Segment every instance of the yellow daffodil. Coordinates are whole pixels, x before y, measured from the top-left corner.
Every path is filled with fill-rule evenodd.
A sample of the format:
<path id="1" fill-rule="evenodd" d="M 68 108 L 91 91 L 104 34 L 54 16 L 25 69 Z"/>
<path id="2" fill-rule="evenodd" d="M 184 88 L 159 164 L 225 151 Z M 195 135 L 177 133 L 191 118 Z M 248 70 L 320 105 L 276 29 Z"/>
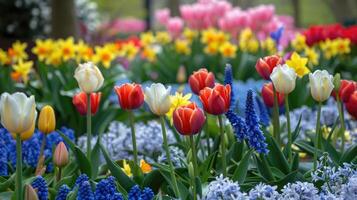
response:
<path id="1" fill-rule="evenodd" d="M 51 53 L 54 47 L 54 45 L 53 40 L 49 39 L 44 40 L 38 39 L 35 42 L 36 44 L 34 48 L 32 48 L 32 52 L 37 56 L 40 61 L 44 61 Z"/>
<path id="2" fill-rule="evenodd" d="M 129 164 L 127 164 L 126 160 L 123 160 L 123 168 L 122 169 L 125 174 L 130 177 L 132 176 L 132 174 L 131 169 Z"/>
<path id="3" fill-rule="evenodd" d="M 178 107 L 188 105 L 190 102 L 191 104 L 190 99 L 192 96 L 191 92 L 185 95 L 184 95 L 181 93 L 176 92 L 175 95 L 171 95 L 170 97 L 171 101 L 171 106 L 169 110 L 166 114 L 167 118 L 170 119 L 170 122 L 172 125 L 173 121 L 173 113 Z"/>
<path id="4" fill-rule="evenodd" d="M 175 41 L 175 49 L 177 53 L 182 54 L 189 55 L 191 52 L 191 50 L 189 46 L 189 42 L 190 41 L 186 40 L 179 39 Z"/>
<path id="5" fill-rule="evenodd" d="M 145 32 L 147 33 L 142 33 L 140 36 L 140 42 L 142 46 L 146 46 L 151 45 L 155 42 L 155 38 L 152 32 Z"/>
<path id="6" fill-rule="evenodd" d="M 12 47 L 8 49 L 8 54 L 12 62 L 16 62 L 20 60 L 26 60 L 28 58 L 28 54 L 26 52 L 27 44 L 25 43 L 21 43 L 20 41 L 16 41 L 16 42 L 12 44 Z"/>
<path id="7" fill-rule="evenodd" d="M 102 47 L 99 46 L 95 47 L 95 53 L 93 59 L 95 63 L 101 63 L 105 68 L 109 68 L 111 66 L 111 62 L 114 60 L 115 56 L 111 46 L 107 45 L 106 45 Z"/>
<path id="8" fill-rule="evenodd" d="M 27 83 L 28 79 L 28 76 L 31 71 L 33 64 L 33 62 L 31 61 L 24 62 L 23 60 L 19 60 L 17 64 L 15 64 L 12 66 L 15 72 L 21 75 L 21 77 L 24 83 Z"/>
<path id="9" fill-rule="evenodd" d="M 183 32 L 183 34 L 184 38 L 191 42 L 194 41 L 192 40 L 198 36 L 198 32 L 188 28 L 185 28 Z"/>
<path id="10" fill-rule="evenodd" d="M 337 55 L 337 50 L 336 46 L 332 40 L 328 39 L 326 40 L 325 41 L 320 43 L 320 47 L 322 51 L 325 58 L 328 59 L 332 58 L 333 56 Z"/>
<path id="11" fill-rule="evenodd" d="M 146 59 L 151 62 L 155 62 L 156 60 L 156 53 L 154 49 L 148 46 L 149 47 L 145 47 L 142 52 L 142 57 Z"/>
<path id="12" fill-rule="evenodd" d="M 274 40 L 270 37 L 267 38 L 261 42 L 261 45 L 262 49 L 267 51 L 269 55 L 276 54 L 277 52 L 276 44 Z"/>
<path id="13" fill-rule="evenodd" d="M 93 48 L 88 45 L 81 40 L 81 42 L 80 40 L 76 46 L 76 58 L 77 62 L 87 62 L 92 60 L 94 55 L 94 51 Z"/>
<path id="14" fill-rule="evenodd" d="M 304 50 L 307 46 L 306 41 L 306 37 L 300 33 L 295 36 L 295 37 L 291 42 L 291 44 L 294 49 L 295 50 L 299 52 Z"/>
<path id="15" fill-rule="evenodd" d="M 236 56 L 237 46 L 229 42 L 227 42 L 223 43 L 220 47 L 219 50 L 223 57 L 230 58 L 234 58 Z"/>
<path id="16" fill-rule="evenodd" d="M 289 60 L 286 61 L 286 64 L 290 67 L 294 69 L 297 74 L 300 78 L 309 73 L 310 71 L 308 67 L 306 66 L 309 59 L 301 57 L 300 56 L 298 53 L 294 52 L 291 56 Z"/>
<path id="17" fill-rule="evenodd" d="M 226 42 L 230 39 L 230 36 L 222 31 L 218 31 L 217 33 L 216 31 L 216 42 L 220 44 L 222 44 Z"/>
<path id="18" fill-rule="evenodd" d="M 218 53 L 219 47 L 218 43 L 216 42 L 212 42 L 208 43 L 204 49 L 204 52 L 209 55 L 214 55 Z"/>
<path id="19" fill-rule="evenodd" d="M 55 66 L 55 67 L 60 65 L 62 62 L 62 55 L 61 51 L 54 51 L 46 58 L 45 62 L 46 64 Z"/>
<path id="20" fill-rule="evenodd" d="M 133 42 L 129 42 L 129 43 L 123 45 L 122 49 L 125 55 L 128 60 L 133 60 L 135 58 L 139 51 L 138 47 L 136 46 L 135 45 Z"/>
<path id="21" fill-rule="evenodd" d="M 319 55 L 317 51 L 315 49 L 306 47 L 304 52 L 307 57 L 309 61 L 309 63 L 311 63 L 313 65 L 318 65 Z"/>
<path id="22" fill-rule="evenodd" d="M 216 42 L 216 31 L 213 29 L 209 29 L 202 31 L 201 43 L 202 42 L 204 44 L 213 43 L 211 42 Z"/>
<path id="23" fill-rule="evenodd" d="M 148 173 L 152 171 L 152 169 L 151 165 L 146 162 L 145 160 L 141 159 L 140 162 L 140 167 L 143 173 Z"/>
<path id="24" fill-rule="evenodd" d="M 75 46 L 73 37 L 70 37 L 65 40 L 61 39 L 58 42 L 59 51 L 61 52 L 63 61 L 67 61 L 74 58 L 75 56 Z"/>
<path id="25" fill-rule="evenodd" d="M 239 36 L 239 45 L 240 49 L 244 52 L 256 53 L 257 52 L 259 47 L 259 43 L 251 29 L 247 28 L 243 30 L 242 31 Z"/>
<path id="26" fill-rule="evenodd" d="M 1 49 L 0 50 L 0 63 L 1 65 L 5 65 L 10 64 L 10 59 L 6 51 L 5 51 Z"/>
<path id="27" fill-rule="evenodd" d="M 254 34 L 250 28 L 246 28 L 242 30 L 239 36 L 239 41 L 244 40 L 242 41 L 250 40 L 254 38 L 255 38 Z"/>
<path id="28" fill-rule="evenodd" d="M 167 33 L 169 32 L 162 31 L 161 32 L 157 32 L 156 35 L 156 41 L 160 44 L 167 44 L 171 42 L 171 36 Z"/>
<path id="29" fill-rule="evenodd" d="M 346 54 L 350 53 L 351 50 L 350 45 L 351 42 L 350 41 L 348 38 L 342 39 L 343 38 L 338 38 L 333 41 L 334 45 L 335 45 L 336 51 L 339 54 Z"/>

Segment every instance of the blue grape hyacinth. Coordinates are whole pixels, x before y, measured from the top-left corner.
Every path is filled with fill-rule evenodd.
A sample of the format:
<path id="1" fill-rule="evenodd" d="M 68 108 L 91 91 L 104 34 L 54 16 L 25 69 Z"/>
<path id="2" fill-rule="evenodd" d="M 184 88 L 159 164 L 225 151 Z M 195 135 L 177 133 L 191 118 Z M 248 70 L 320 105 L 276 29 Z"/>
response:
<path id="1" fill-rule="evenodd" d="M 128 196 L 128 200 L 152 200 L 154 198 L 154 194 L 152 190 L 150 188 L 146 187 L 142 190 L 140 188 L 137 184 L 130 189 Z"/>
<path id="2" fill-rule="evenodd" d="M 48 198 L 48 188 L 47 184 L 45 180 L 42 176 L 37 176 L 35 180 L 31 184 L 33 188 L 37 190 L 37 193 L 39 200 L 47 200 Z"/>
<path id="3" fill-rule="evenodd" d="M 262 132 L 259 125 L 259 121 L 255 111 L 254 104 L 253 95 L 253 91 L 249 90 L 247 94 L 246 106 L 245 115 L 246 113 L 246 118 L 245 120 L 247 128 L 247 133 L 246 138 L 248 141 L 249 146 L 254 149 L 259 153 L 267 154 L 268 153 L 267 144 L 265 141 L 265 137 Z"/>
<path id="4" fill-rule="evenodd" d="M 67 196 L 71 190 L 65 183 L 64 185 L 63 185 L 60 187 L 55 199 L 56 200 L 66 200 Z"/>
<path id="5" fill-rule="evenodd" d="M 240 192 L 240 187 L 238 183 L 234 182 L 227 178 L 225 178 L 221 175 L 216 177 L 216 180 L 213 181 L 209 183 L 205 192 L 202 199 L 205 200 L 216 200 L 220 199 L 229 200 L 235 200 L 237 199 L 242 200 L 247 198 L 245 193 Z"/>
<path id="6" fill-rule="evenodd" d="M 273 186 L 267 185 L 263 183 L 259 183 L 259 184 L 254 187 L 254 188 L 250 190 L 249 195 L 249 200 L 262 200 L 260 199 L 269 200 L 274 200 L 279 198 L 279 193 L 276 191 L 277 187 L 278 186 Z"/>
<path id="7" fill-rule="evenodd" d="M 79 185 L 78 193 L 77 198 L 77 200 L 95 200 L 93 192 L 90 184 L 89 181 L 85 181 L 80 184 L 82 185 Z"/>
<path id="8" fill-rule="evenodd" d="M 95 199 L 98 200 L 104 200 L 111 199 L 112 197 L 116 192 L 115 178 L 112 176 L 111 176 L 106 179 L 103 179 L 97 184 L 95 192 Z"/>
<path id="9" fill-rule="evenodd" d="M 8 151 L 6 147 L 5 143 L 0 137 L 0 176 L 4 176 L 8 175 L 8 164 L 7 166 L 8 158 Z"/>

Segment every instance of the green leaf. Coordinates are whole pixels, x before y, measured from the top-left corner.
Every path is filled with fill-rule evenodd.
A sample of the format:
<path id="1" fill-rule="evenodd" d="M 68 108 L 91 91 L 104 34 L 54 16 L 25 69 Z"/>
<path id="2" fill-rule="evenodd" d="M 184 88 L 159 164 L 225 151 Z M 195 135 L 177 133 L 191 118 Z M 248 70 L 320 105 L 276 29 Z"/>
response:
<path id="1" fill-rule="evenodd" d="M 6 191 L 10 186 L 11 185 L 14 183 L 15 176 L 15 172 L 13 175 L 8 178 L 5 182 L 0 183 L 0 191 Z"/>
<path id="2" fill-rule="evenodd" d="M 142 186 L 145 187 L 150 187 L 156 194 L 159 190 L 161 185 L 164 181 L 164 177 L 161 175 L 160 171 L 156 169 L 145 175 L 144 180 L 143 179 Z"/>
<path id="3" fill-rule="evenodd" d="M 252 150 L 248 150 L 250 151 L 247 151 L 239 163 L 237 167 L 234 172 L 232 179 L 234 181 L 238 181 L 239 185 L 240 184 L 244 183 L 245 178 L 248 170 L 249 162 L 250 157 L 252 153 Z"/>
<path id="4" fill-rule="evenodd" d="M 255 157 L 257 163 L 256 165 L 260 174 L 262 178 L 268 181 L 274 181 L 274 178 L 272 173 L 267 162 L 265 157 L 263 156 L 259 156 L 262 158 L 260 159 L 256 154 Z"/>
<path id="5" fill-rule="evenodd" d="M 311 154 L 309 155 L 313 155 L 315 150 L 316 149 L 307 142 L 302 140 L 298 140 L 300 141 L 295 141 L 295 143 L 293 143 L 299 147 L 299 148 L 305 152 Z M 320 154 L 323 152 L 321 150 L 318 150 L 318 157 L 319 155 Z"/>
<path id="6" fill-rule="evenodd" d="M 228 165 L 232 163 L 233 161 L 237 162 L 241 159 L 242 159 L 243 154 L 244 144 L 243 142 L 234 142 L 234 143 L 231 147 L 227 154 L 226 159 L 228 163 Z"/>
<path id="7" fill-rule="evenodd" d="M 10 191 L 8 192 L 4 192 L 0 193 L 0 199 L 3 200 L 7 200 L 11 199 L 14 193 L 15 192 Z"/>
<path id="8" fill-rule="evenodd" d="M 121 187 L 122 187 L 127 191 L 129 191 L 135 184 L 122 170 L 116 163 L 111 160 L 109 155 L 105 148 L 100 143 L 100 147 L 103 153 L 103 155 L 107 163 L 109 169 L 111 173 L 118 181 Z"/>
<path id="9" fill-rule="evenodd" d="M 295 178 L 297 174 L 297 171 L 294 171 L 290 173 L 283 178 L 277 181 L 272 182 L 273 185 L 277 185 L 280 189 L 281 188 L 288 183 L 291 182 L 295 181 Z"/>
<path id="10" fill-rule="evenodd" d="M 206 182 L 211 175 L 211 170 L 214 164 L 217 157 L 217 151 L 211 153 L 205 161 L 199 166 L 199 170 L 201 175 L 201 178 L 202 182 Z"/>
<path id="11" fill-rule="evenodd" d="M 328 153 L 331 158 L 336 164 L 339 163 L 340 158 L 340 154 L 336 151 L 335 147 L 328 142 L 328 140 L 325 140 L 323 137 L 322 139 L 323 149 L 328 152 Z"/>
<path id="12" fill-rule="evenodd" d="M 87 174 L 88 177 L 93 178 L 92 176 L 91 165 L 88 159 L 84 153 L 77 147 L 75 147 L 75 149 L 74 153 L 77 159 L 79 168 L 81 172 Z"/>
<path id="13" fill-rule="evenodd" d="M 91 155 L 92 171 L 92 175 L 94 180 L 97 177 L 98 173 L 98 171 L 100 163 L 100 137 L 98 137 L 97 141 L 92 150 Z"/>
<path id="14" fill-rule="evenodd" d="M 301 124 L 302 114 L 301 114 L 299 118 L 298 122 L 293 133 L 292 134 L 292 143 L 294 143 L 294 142 L 297 138 L 301 129 L 300 124 Z"/>
<path id="15" fill-rule="evenodd" d="M 201 181 L 199 177 L 195 177 L 195 179 L 196 191 L 199 196 L 202 197 L 202 185 Z"/>
<path id="16" fill-rule="evenodd" d="M 357 155 L 357 144 L 356 144 L 352 146 L 345 151 L 342 155 L 340 160 L 340 164 L 344 163 L 345 162 L 350 162 L 356 159 Z"/>
<path id="17" fill-rule="evenodd" d="M 299 153 L 294 153 L 293 157 L 293 161 L 291 165 L 291 171 L 295 171 L 298 170 L 299 166 Z"/>
<path id="18" fill-rule="evenodd" d="M 78 192 L 78 187 L 76 187 L 68 194 L 66 199 L 69 200 L 76 200 Z"/>
<path id="19" fill-rule="evenodd" d="M 268 158 L 272 165 L 279 169 L 286 174 L 287 174 L 291 171 L 290 170 L 288 162 L 283 153 L 280 149 L 279 146 L 273 137 L 269 136 L 267 137 L 268 147 L 270 151 L 268 155 Z"/>

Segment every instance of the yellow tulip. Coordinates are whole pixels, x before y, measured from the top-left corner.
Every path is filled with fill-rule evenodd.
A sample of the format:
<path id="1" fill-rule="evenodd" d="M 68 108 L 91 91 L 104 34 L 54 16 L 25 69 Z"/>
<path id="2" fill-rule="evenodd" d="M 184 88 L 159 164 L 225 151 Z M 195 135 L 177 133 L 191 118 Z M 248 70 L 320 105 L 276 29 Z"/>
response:
<path id="1" fill-rule="evenodd" d="M 48 105 L 47 105 L 43 107 L 40 113 L 38 123 L 38 127 L 41 132 L 45 134 L 48 134 L 54 131 L 55 130 L 56 122 L 55 115 L 54 111 L 52 107 Z"/>

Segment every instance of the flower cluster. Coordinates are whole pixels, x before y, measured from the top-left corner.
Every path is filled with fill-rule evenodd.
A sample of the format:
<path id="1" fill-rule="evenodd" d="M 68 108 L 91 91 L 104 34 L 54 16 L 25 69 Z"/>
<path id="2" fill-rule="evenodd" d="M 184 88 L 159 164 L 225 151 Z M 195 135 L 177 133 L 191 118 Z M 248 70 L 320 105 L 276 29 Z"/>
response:
<path id="1" fill-rule="evenodd" d="M 239 184 L 236 182 L 234 182 L 227 178 L 224 178 L 223 175 L 219 175 L 221 176 L 217 176 L 215 180 L 209 183 L 209 184 L 206 189 L 206 191 L 204 191 L 203 200 L 213 200 L 220 199 L 231 200 L 238 199 L 243 200 L 241 199 L 246 199 L 246 194 L 241 191 L 240 188 Z"/>
<path id="2" fill-rule="evenodd" d="M 45 136 L 40 131 L 36 130 L 32 138 L 27 140 L 22 143 L 22 147 L 24 150 L 22 155 L 24 164 L 30 167 L 36 168 L 38 160 L 40 154 L 40 150 L 43 137 L 46 137 L 46 142 L 44 152 L 45 158 L 52 160 L 52 149 L 59 143 L 63 141 L 63 140 L 59 133 L 55 131 Z M 1 172 L 6 172 L 5 169 L 7 169 L 7 164 L 8 160 L 14 168 L 16 164 L 16 143 L 9 132 L 4 128 L 0 128 L 0 144 L 2 143 L 4 144 L 0 149 L 4 151 L 4 154 L 2 154 L 4 163 L 0 162 L 0 167 L 3 171 Z M 63 133 L 73 141 L 74 141 L 74 130 L 64 127 L 59 130 Z M 47 171 L 53 171 L 53 162 L 49 162 L 46 168 Z"/>
<path id="3" fill-rule="evenodd" d="M 139 157 L 143 158 L 148 161 L 156 160 L 156 157 L 163 152 L 161 129 L 161 125 L 156 121 L 150 121 L 146 123 L 141 122 L 135 124 L 136 135 L 136 139 L 138 150 Z M 132 149 L 131 132 L 129 127 L 123 123 L 118 121 L 114 121 L 109 125 L 108 132 L 101 136 L 101 141 L 103 145 L 107 148 L 112 159 L 132 159 Z M 78 146 L 85 151 L 87 143 L 87 139 L 84 135 L 78 138 Z M 173 133 L 169 128 L 167 132 L 169 143 L 173 143 L 175 141 Z M 92 139 L 92 146 L 96 143 L 97 139 L 96 137 Z"/>
<path id="4" fill-rule="evenodd" d="M 41 176 L 37 176 L 35 180 L 32 183 L 32 187 L 37 190 L 37 193 L 39 200 L 47 200 L 49 195 L 48 187 L 46 182 L 44 178 Z"/>
<path id="5" fill-rule="evenodd" d="M 134 185 L 130 190 L 128 194 L 128 200 L 149 200 L 153 199 L 154 195 L 153 191 L 150 188 L 146 187 L 145 187 L 142 191 L 138 185 Z"/>

